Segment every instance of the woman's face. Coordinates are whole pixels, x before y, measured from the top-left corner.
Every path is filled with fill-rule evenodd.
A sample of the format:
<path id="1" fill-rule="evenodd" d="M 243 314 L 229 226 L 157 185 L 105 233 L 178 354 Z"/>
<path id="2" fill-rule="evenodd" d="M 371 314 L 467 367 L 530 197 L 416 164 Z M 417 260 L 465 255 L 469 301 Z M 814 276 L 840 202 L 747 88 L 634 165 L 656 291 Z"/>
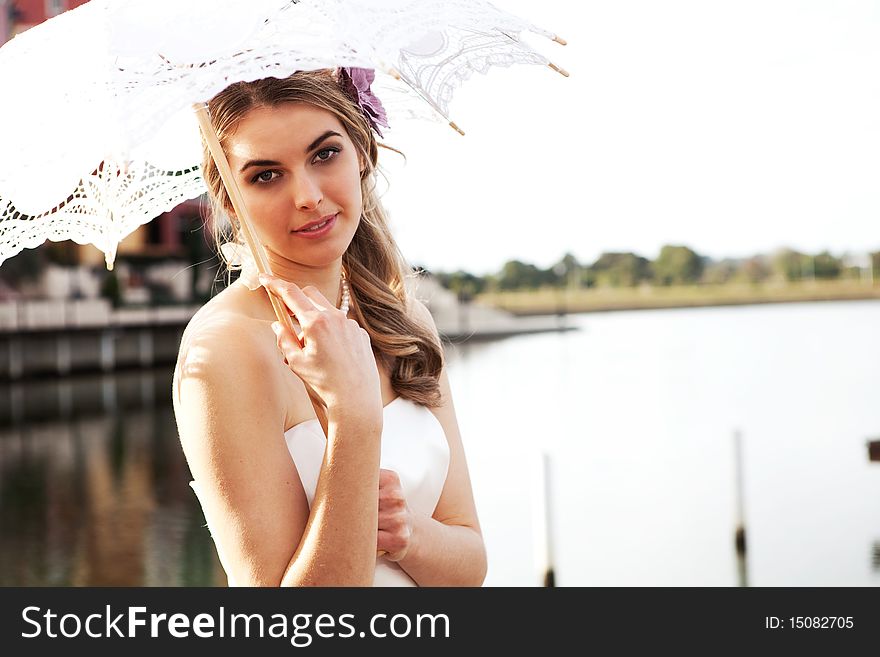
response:
<path id="1" fill-rule="evenodd" d="M 237 129 L 226 141 L 227 156 L 260 239 L 269 252 L 270 261 L 280 259 L 307 266 L 320 267 L 339 259 L 348 247 L 358 226 L 362 210 L 360 175 L 362 164 L 356 148 L 337 117 L 326 110 L 304 103 L 286 103 L 275 107 L 254 109 L 240 122 Z M 312 231 L 304 230 L 322 221 L 327 224 Z"/>

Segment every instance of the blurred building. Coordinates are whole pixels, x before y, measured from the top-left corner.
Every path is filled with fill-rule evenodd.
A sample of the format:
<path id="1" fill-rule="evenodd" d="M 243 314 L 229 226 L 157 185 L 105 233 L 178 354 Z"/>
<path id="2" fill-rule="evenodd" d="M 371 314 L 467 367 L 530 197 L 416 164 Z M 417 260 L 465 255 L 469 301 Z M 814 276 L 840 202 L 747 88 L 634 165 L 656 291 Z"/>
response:
<path id="1" fill-rule="evenodd" d="M 0 0 L 0 40 L 4 42 L 13 36 L 65 11 L 84 4 L 88 0 Z"/>
<path id="2" fill-rule="evenodd" d="M 10 36 L 11 32 L 12 15 L 13 7 L 9 0 L 0 0 L 0 44 L 5 43 Z"/>

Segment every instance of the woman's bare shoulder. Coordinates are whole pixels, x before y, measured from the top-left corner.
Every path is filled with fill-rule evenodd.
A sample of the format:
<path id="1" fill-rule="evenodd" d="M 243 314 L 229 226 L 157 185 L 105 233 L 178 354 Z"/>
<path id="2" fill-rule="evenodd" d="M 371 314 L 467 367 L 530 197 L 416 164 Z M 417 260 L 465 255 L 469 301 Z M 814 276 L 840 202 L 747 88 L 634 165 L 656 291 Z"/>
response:
<path id="1" fill-rule="evenodd" d="M 246 375 L 250 372 L 267 372 L 267 366 L 278 361 L 275 344 L 269 321 L 253 316 L 236 290 L 227 288 L 203 306 L 190 320 L 181 339 L 175 371 L 175 397 L 179 392 L 179 385 L 182 379 L 197 372 L 201 375 L 219 374 L 224 375 L 231 371 Z"/>
<path id="2" fill-rule="evenodd" d="M 200 409 L 201 403 L 197 399 L 208 393 L 214 400 L 213 406 L 221 406 L 227 402 L 234 402 L 244 396 L 257 396 L 271 415 L 277 414 L 286 428 L 313 415 L 311 403 L 302 381 L 283 363 L 271 325 L 275 318 L 263 316 L 252 292 L 243 286 L 233 286 L 213 298 L 198 311 L 189 322 L 182 337 L 173 379 L 173 396 L 175 408 L 183 411 L 182 389 L 187 386 L 197 391 L 192 402 Z"/>
<path id="3" fill-rule="evenodd" d="M 187 325 L 181 341 L 179 357 L 185 356 L 187 351 L 197 345 L 203 348 L 219 347 L 225 354 L 228 349 L 252 349 L 259 346 L 261 351 L 265 351 L 266 344 L 272 334 L 269 321 L 257 316 L 248 300 L 246 293 L 237 286 L 230 286 L 205 304 L 196 312 Z"/>

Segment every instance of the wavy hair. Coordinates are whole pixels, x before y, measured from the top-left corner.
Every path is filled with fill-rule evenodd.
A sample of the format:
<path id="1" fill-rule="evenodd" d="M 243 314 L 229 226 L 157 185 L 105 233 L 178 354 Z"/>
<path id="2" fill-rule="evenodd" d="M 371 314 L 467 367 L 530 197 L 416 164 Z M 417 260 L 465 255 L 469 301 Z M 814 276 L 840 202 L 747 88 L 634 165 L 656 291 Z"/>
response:
<path id="1" fill-rule="evenodd" d="M 304 102 L 331 112 L 339 119 L 366 164 L 360 180 L 364 209 L 359 225 L 342 259 L 350 287 L 352 313 L 360 325 L 369 333 L 374 351 L 391 373 L 391 385 L 400 396 L 426 406 L 435 407 L 440 404 L 439 378 L 443 364 L 443 349 L 430 329 L 412 318 L 407 311 L 409 301 L 405 285 L 406 272 L 411 269 L 401 254 L 389 229 L 385 213 L 375 189 L 379 147 L 390 148 L 379 144 L 368 122 L 357 105 L 343 90 L 334 70 L 300 71 L 284 79 L 271 78 L 235 83 L 223 90 L 208 103 L 212 123 L 222 146 L 234 132 L 240 122 L 251 110 L 262 107 L 272 107 L 291 102 Z M 208 187 L 212 210 L 212 231 L 217 247 L 228 241 L 242 244 L 240 229 L 229 198 L 212 157 L 205 146 L 202 172 Z M 220 256 L 229 271 L 233 269 L 221 252 Z"/>

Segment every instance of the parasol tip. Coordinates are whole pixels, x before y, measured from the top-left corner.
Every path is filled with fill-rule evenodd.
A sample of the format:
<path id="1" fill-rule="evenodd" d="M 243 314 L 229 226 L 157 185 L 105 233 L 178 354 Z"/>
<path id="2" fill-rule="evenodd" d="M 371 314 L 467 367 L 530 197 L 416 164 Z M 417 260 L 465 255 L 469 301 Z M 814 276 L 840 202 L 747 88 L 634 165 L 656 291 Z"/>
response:
<path id="1" fill-rule="evenodd" d="M 565 77 L 569 77 L 570 75 L 566 70 L 562 68 L 557 66 L 551 62 L 547 64 L 549 67 L 559 73 Z"/>
<path id="2" fill-rule="evenodd" d="M 563 38 L 557 35 L 554 35 L 552 40 L 564 46 L 567 45 L 567 41 Z"/>
<path id="3" fill-rule="evenodd" d="M 105 259 L 106 267 L 108 271 L 113 271 L 114 267 L 115 260 L 116 254 L 116 249 L 114 248 L 110 251 L 105 253 Z"/>
<path id="4" fill-rule="evenodd" d="M 454 122 L 450 121 L 449 125 L 461 135 L 463 136 L 465 135 L 464 131 L 459 128 Z"/>

